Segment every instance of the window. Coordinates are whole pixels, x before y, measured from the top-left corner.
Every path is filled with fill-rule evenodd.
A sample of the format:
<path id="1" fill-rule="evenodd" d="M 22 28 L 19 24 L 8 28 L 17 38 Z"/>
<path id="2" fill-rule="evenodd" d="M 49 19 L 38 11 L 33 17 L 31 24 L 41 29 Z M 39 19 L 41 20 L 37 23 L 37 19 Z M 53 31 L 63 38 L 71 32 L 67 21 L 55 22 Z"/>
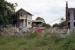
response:
<path id="1" fill-rule="evenodd" d="M 27 25 L 27 19 L 25 19 L 26 27 Z"/>
<path id="2" fill-rule="evenodd" d="M 74 11 L 74 21 L 75 19 L 75 9 Z"/>
<path id="3" fill-rule="evenodd" d="M 23 16 L 22 12 L 21 11 L 21 16 Z"/>
<path id="4" fill-rule="evenodd" d="M 31 23 L 32 22 L 28 22 L 29 26 Z"/>
<path id="5" fill-rule="evenodd" d="M 22 18 L 24 14 L 22 10 L 20 13 L 19 13 Z"/>
<path id="6" fill-rule="evenodd" d="M 70 22 L 68 22 L 68 28 L 70 28 Z"/>
<path id="7" fill-rule="evenodd" d="M 75 26 L 75 21 L 74 23 L 74 28 Z"/>

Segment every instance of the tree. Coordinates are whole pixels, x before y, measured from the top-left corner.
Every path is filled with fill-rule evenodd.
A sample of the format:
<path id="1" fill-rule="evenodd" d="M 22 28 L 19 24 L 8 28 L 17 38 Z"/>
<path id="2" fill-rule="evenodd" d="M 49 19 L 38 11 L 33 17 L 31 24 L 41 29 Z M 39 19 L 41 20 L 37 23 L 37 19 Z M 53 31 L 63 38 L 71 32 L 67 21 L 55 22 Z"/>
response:
<path id="1" fill-rule="evenodd" d="M 48 28 L 52 27 L 48 24 L 46 24 L 45 20 L 43 18 L 39 17 L 37 17 L 36 20 L 40 20 L 38 21 L 42 22 L 42 26 Z"/>
<path id="2" fill-rule="evenodd" d="M 43 22 L 43 27 L 50 28 L 51 26 L 51 25 L 44 23 Z"/>
<path id="3" fill-rule="evenodd" d="M 41 22 L 45 23 L 45 20 L 43 18 L 39 17 L 37 17 L 36 20 L 40 20 Z"/>
<path id="4" fill-rule="evenodd" d="M 59 24 L 56 23 L 52 26 L 55 27 L 59 27 Z"/>
<path id="5" fill-rule="evenodd" d="M 61 23 L 65 21 L 64 17 L 63 19 L 62 17 L 60 20 Z"/>
<path id="6" fill-rule="evenodd" d="M 9 24 L 9 20 L 12 13 L 14 12 L 15 8 L 14 4 L 12 4 L 4 0 L 0 0 L 0 25 L 4 25 Z"/>

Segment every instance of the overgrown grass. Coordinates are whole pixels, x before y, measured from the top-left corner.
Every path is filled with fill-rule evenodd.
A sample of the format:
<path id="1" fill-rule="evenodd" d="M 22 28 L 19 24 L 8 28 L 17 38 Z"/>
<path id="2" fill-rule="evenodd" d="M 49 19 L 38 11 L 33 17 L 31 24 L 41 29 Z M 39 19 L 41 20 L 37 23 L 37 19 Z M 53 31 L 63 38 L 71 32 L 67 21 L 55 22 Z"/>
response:
<path id="1" fill-rule="evenodd" d="M 36 33 L 31 33 L 31 34 L 21 37 L 12 36 L 10 37 L 6 37 L 0 36 L 0 50 L 75 50 L 75 35 L 73 34 L 65 38 L 61 38 L 57 37 L 52 34 L 48 34 L 50 33 L 44 35 L 43 37 L 38 37 Z M 50 36 L 49 37 L 49 35 L 50 35 Z"/>

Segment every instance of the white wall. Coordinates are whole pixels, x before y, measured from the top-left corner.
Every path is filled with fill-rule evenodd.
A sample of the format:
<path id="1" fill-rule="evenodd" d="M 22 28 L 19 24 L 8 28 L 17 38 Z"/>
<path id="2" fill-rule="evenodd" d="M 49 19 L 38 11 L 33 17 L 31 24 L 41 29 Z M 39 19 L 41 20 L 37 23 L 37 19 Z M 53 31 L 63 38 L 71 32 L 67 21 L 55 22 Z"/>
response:
<path id="1" fill-rule="evenodd" d="M 24 15 L 19 17 L 21 18 L 19 19 L 24 19 L 23 27 L 24 25 L 24 28 L 26 24 L 25 21 L 26 17 L 27 19 L 27 28 L 33 27 L 32 26 L 32 16 L 30 15 Z"/>
<path id="2" fill-rule="evenodd" d="M 72 8 L 70 11 L 70 22 L 69 20 L 70 24 L 70 28 L 72 31 L 75 27 L 74 26 L 75 19 L 74 21 L 74 10 Z"/>
<path id="3" fill-rule="evenodd" d="M 29 15 L 27 17 L 27 27 L 30 28 L 32 27 L 32 17 L 33 16 Z"/>

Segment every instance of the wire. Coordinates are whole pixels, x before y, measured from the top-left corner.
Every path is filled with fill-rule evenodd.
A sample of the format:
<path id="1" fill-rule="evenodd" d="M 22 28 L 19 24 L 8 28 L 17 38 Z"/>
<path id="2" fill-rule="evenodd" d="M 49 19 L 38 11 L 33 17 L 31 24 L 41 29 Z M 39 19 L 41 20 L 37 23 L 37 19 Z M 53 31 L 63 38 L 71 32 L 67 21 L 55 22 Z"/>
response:
<path id="1" fill-rule="evenodd" d="M 57 21 L 61 19 L 62 18 L 58 18 L 54 20 L 50 23 L 54 23 L 52 22 Z"/>

